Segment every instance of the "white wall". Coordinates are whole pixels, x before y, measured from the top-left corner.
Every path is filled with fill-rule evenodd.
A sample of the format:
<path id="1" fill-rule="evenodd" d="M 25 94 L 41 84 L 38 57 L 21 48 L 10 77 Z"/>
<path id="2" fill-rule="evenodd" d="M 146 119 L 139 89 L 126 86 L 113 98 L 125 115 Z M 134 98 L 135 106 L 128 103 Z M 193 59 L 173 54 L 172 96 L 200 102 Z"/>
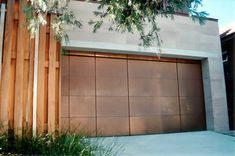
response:
<path id="1" fill-rule="evenodd" d="M 221 50 L 218 26 L 218 22 L 215 20 L 208 20 L 205 25 L 201 26 L 187 17 L 176 15 L 173 20 L 162 18 L 158 18 L 160 29 L 161 27 L 160 35 L 163 42 L 161 47 L 162 51 L 161 56 L 168 57 L 186 58 L 202 60 L 203 78 L 205 97 L 207 124 L 208 130 L 223 131 L 228 130 L 228 119 L 226 97 L 222 59 L 221 61 Z M 68 28 L 68 32 L 70 39 L 70 43 L 63 45 L 65 49 L 83 50 L 118 53 L 139 54 L 154 55 L 159 52 L 157 47 L 144 48 L 137 45 L 140 43 L 138 34 L 129 34 L 127 33 L 123 34 L 116 32 L 112 32 L 108 31 L 109 22 L 106 20 L 103 26 L 96 34 L 92 33 L 92 27 L 86 23 L 91 19 L 95 19 L 92 11 L 97 8 L 97 4 L 77 1 L 72 1 L 70 6 L 75 12 L 78 18 L 82 20 L 84 25 L 82 29 L 74 29 Z"/>

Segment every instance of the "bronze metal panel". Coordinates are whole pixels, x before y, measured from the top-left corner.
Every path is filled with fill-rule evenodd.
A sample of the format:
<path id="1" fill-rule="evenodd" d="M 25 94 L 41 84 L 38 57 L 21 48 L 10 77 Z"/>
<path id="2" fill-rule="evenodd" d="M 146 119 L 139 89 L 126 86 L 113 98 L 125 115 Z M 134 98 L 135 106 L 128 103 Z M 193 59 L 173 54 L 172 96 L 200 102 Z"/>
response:
<path id="1" fill-rule="evenodd" d="M 176 97 L 130 97 L 130 115 L 133 116 L 147 116 L 151 115 L 155 116 L 156 115 L 179 115 L 179 105 L 178 98 Z"/>
<path id="2" fill-rule="evenodd" d="M 166 116 L 161 115 L 157 116 L 153 116 L 137 117 L 131 117 L 130 119 L 131 133 L 132 135 L 141 134 L 148 134 L 161 133 L 172 132 L 176 132 L 180 131 L 180 117 L 178 116 Z"/>
<path id="3" fill-rule="evenodd" d="M 181 114 L 186 114 L 191 115 L 189 114 L 194 115 L 192 114 L 198 115 L 203 114 L 205 112 L 205 108 L 204 101 L 202 97 L 180 97 L 181 110 Z"/>
<path id="4" fill-rule="evenodd" d="M 203 97 L 203 89 L 202 82 L 198 80 L 195 80 L 186 79 L 182 80 L 179 80 L 179 86 L 180 96 L 186 97 L 184 96 L 191 97 Z"/>
<path id="5" fill-rule="evenodd" d="M 182 131 L 187 131 L 200 130 L 204 130 L 206 129 L 205 118 L 204 114 L 199 114 L 197 115 L 182 115 L 181 118 L 181 127 Z"/>
<path id="6" fill-rule="evenodd" d="M 71 75 L 70 80 L 70 95 L 74 95 L 87 96 L 95 96 L 95 78 L 91 77 L 86 77 L 88 78 L 82 77 L 76 77 L 75 75 Z"/>
<path id="7" fill-rule="evenodd" d="M 130 97 L 130 116 L 134 117 L 135 116 L 145 116 L 149 114 L 150 110 L 149 111 L 150 107 L 149 108 L 150 99 L 147 97 Z M 157 110 L 159 110 L 158 108 Z"/>
<path id="8" fill-rule="evenodd" d="M 171 79 L 155 79 L 154 83 L 152 84 L 153 88 L 153 92 L 155 96 L 166 97 L 174 97 L 178 96 L 178 89 L 177 80 Z"/>
<path id="9" fill-rule="evenodd" d="M 61 65 L 61 72 L 62 70 L 61 75 L 61 95 L 69 95 L 69 63 L 68 65 L 69 61 L 69 56 L 62 56 Z"/>
<path id="10" fill-rule="evenodd" d="M 128 96 L 127 78 L 123 78 L 109 77 L 97 77 L 96 84 L 97 82 L 97 88 L 96 86 L 97 92 L 97 96 Z"/>
<path id="11" fill-rule="evenodd" d="M 95 117 L 95 97 L 93 96 L 90 97 L 86 96 L 71 96 L 70 99 L 70 116 L 73 117 Z"/>
<path id="12" fill-rule="evenodd" d="M 181 63 L 176 64 L 178 65 L 178 75 L 179 79 L 200 79 L 201 81 L 202 77 L 201 66 L 200 64 L 195 64 Z"/>
<path id="13" fill-rule="evenodd" d="M 155 80 L 154 79 L 140 78 L 130 78 L 129 81 L 129 95 L 132 96 L 154 96 L 155 82 Z"/>
<path id="14" fill-rule="evenodd" d="M 84 118 L 70 118 L 70 132 L 75 132 L 76 134 L 76 132 L 80 134 L 83 133 L 89 135 L 95 135 L 96 133 L 96 119 L 92 117 L 88 118 L 88 117 Z"/>
<path id="15" fill-rule="evenodd" d="M 130 125 L 131 135 L 143 134 L 147 134 L 148 130 L 148 126 L 146 125 L 148 125 L 146 117 L 131 117 L 130 120 Z"/>
<path id="16" fill-rule="evenodd" d="M 164 79 L 176 79 L 177 77 L 176 63 L 166 62 L 154 62 L 154 65 L 153 78 Z"/>
<path id="17" fill-rule="evenodd" d="M 163 133 L 174 132 L 179 132 L 180 130 L 180 116 L 178 115 L 170 115 L 168 116 L 162 116 L 163 129 Z"/>
<path id="18" fill-rule="evenodd" d="M 99 77 L 122 77 L 126 78 L 127 76 L 127 60 L 121 59 L 115 59 L 101 58 L 97 58 L 96 61 L 96 76 Z"/>
<path id="19" fill-rule="evenodd" d="M 100 117 L 128 117 L 128 97 L 99 97 L 98 95 L 97 100 L 97 116 Z"/>
<path id="20" fill-rule="evenodd" d="M 130 119 L 131 135 L 143 134 L 158 133 L 162 133 L 163 131 L 163 126 L 162 128 L 163 122 L 162 124 L 161 116 L 145 116 L 143 117 L 131 117 Z"/>
<path id="21" fill-rule="evenodd" d="M 97 134 L 103 136 L 107 136 L 124 135 L 129 135 L 129 118 L 127 117 L 98 117 L 97 120 Z"/>
<path id="22" fill-rule="evenodd" d="M 60 123 L 61 121 L 61 130 L 60 128 L 61 132 L 64 132 L 65 133 L 69 131 L 69 118 L 60 117 L 62 118 L 59 119 L 61 119 Z"/>
<path id="23" fill-rule="evenodd" d="M 163 116 L 148 116 L 150 117 L 146 117 L 147 121 L 147 134 L 162 133 L 164 132 L 164 127 L 163 127 L 164 125 Z"/>
<path id="24" fill-rule="evenodd" d="M 162 97 L 158 99 L 158 103 L 159 103 L 161 107 L 160 110 L 162 115 L 179 115 L 179 104 L 178 97 Z M 151 110 L 153 110 L 152 108 Z"/>
<path id="25" fill-rule="evenodd" d="M 130 124 L 131 134 L 148 134 L 155 133 L 176 132 L 180 131 L 180 124 L 183 131 L 205 129 L 204 103 L 203 100 L 203 88 L 201 78 L 201 69 L 200 64 L 196 64 L 182 63 L 178 63 L 178 80 L 177 78 L 176 59 L 167 60 L 171 62 L 161 62 L 155 57 L 147 57 L 135 56 L 140 60 L 128 60 L 128 67 L 127 64 L 126 55 L 120 56 L 101 54 L 96 57 L 76 56 L 71 56 L 70 63 L 70 68 L 66 67 L 64 74 L 64 78 L 65 82 L 70 81 L 70 86 L 65 84 L 64 95 L 70 94 L 70 108 L 69 112 L 71 117 L 70 121 L 71 130 L 77 132 L 82 131 L 105 136 L 120 135 L 129 135 L 129 126 Z M 66 117 L 68 113 L 67 107 L 68 97 L 62 98 L 62 116 Z M 178 97 L 180 94 L 180 107 Z M 70 74 L 65 75 L 70 69 Z M 69 119 L 63 118 L 68 123 Z M 137 59 L 129 56 L 130 59 Z M 66 87 L 71 89 L 66 91 Z M 127 66 L 128 68 L 128 76 L 127 73 Z M 181 121 L 180 118 L 180 111 L 181 113 Z"/>
<path id="26" fill-rule="evenodd" d="M 69 117 L 69 97 L 67 96 L 61 96 L 61 117 Z"/>
<path id="27" fill-rule="evenodd" d="M 93 57 L 85 57 L 75 56 L 71 56 L 70 59 L 70 73 L 73 78 L 73 76 L 80 77 L 95 77 L 95 58 Z"/>
<path id="28" fill-rule="evenodd" d="M 133 116 L 141 116 L 158 115 L 179 115 L 179 105 L 178 98 L 176 97 L 130 97 L 130 115 Z"/>
<path id="29" fill-rule="evenodd" d="M 153 76 L 154 69 L 154 65 L 153 61 L 146 61 L 134 60 L 130 60 L 128 61 L 128 65 L 129 77 L 132 78 L 152 78 Z"/>

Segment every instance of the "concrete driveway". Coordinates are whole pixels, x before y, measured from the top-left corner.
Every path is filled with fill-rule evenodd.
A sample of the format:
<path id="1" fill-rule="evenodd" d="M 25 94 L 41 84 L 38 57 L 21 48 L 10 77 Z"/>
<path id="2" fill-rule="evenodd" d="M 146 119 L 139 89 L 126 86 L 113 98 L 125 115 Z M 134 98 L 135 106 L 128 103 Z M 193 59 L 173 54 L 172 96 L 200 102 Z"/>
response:
<path id="1" fill-rule="evenodd" d="M 207 131 L 203 131 L 201 132 L 197 132 L 175 133 L 169 134 L 147 135 L 138 136 L 116 137 L 109 137 L 104 139 L 103 142 L 105 144 L 109 144 L 109 145 L 113 143 L 117 145 L 122 147 L 122 152 L 117 155 L 124 156 L 235 156 L 235 137 L 230 136 L 221 134 L 215 132 Z"/>

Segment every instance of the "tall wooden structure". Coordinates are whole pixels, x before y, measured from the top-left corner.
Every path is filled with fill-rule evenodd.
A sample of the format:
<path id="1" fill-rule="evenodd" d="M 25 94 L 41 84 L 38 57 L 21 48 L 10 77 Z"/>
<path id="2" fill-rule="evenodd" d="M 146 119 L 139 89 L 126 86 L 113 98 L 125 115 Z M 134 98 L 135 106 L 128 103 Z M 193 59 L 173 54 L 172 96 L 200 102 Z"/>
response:
<path id="1" fill-rule="evenodd" d="M 60 44 L 55 39 L 52 31 L 50 27 L 50 24 L 55 15 L 47 15 L 48 25 L 40 27 L 38 39 L 31 39 L 27 29 L 25 16 L 23 12 L 23 8 L 27 2 L 26 0 L 9 0 L 5 2 L 7 6 L 6 12 L 4 36 L 3 41 L 3 55 L 2 60 L 0 94 L 0 119 L 5 129 L 14 130 L 16 134 L 21 135 L 26 130 L 32 130 L 34 124 L 38 133 L 42 133 L 46 132 L 53 133 L 59 129 L 60 91 Z"/>

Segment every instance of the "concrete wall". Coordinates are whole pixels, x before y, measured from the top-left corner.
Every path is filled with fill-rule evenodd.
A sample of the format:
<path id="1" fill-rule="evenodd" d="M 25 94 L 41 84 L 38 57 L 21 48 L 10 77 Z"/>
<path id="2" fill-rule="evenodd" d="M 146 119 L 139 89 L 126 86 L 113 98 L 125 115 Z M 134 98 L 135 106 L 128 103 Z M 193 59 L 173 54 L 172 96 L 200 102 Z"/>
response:
<path id="1" fill-rule="evenodd" d="M 176 15 L 173 20 L 162 18 L 158 19 L 160 28 L 161 28 L 160 36 L 163 41 L 161 49 L 161 56 L 168 57 L 185 58 L 202 60 L 203 79 L 205 96 L 207 123 L 207 130 L 224 131 L 228 130 L 228 119 L 226 97 L 223 68 L 221 57 L 221 50 L 218 27 L 218 24 L 216 20 L 208 20 L 205 25 L 201 26 L 187 17 Z M 135 54 L 154 55 L 159 52 L 159 48 L 155 47 L 144 48 L 137 45 L 140 43 L 138 34 L 133 34 L 112 32 L 108 31 L 109 22 L 105 21 L 103 26 L 96 34 L 92 33 L 92 27 L 86 23 L 91 19 L 95 19 L 92 11 L 97 8 L 97 4 L 84 2 L 72 1 L 70 5 L 70 8 L 75 11 L 78 18 L 82 19 L 84 25 L 82 29 L 76 29 L 68 28 L 68 32 L 70 39 L 70 44 L 64 44 L 64 49 L 84 50 L 91 51 L 121 53 Z"/>

